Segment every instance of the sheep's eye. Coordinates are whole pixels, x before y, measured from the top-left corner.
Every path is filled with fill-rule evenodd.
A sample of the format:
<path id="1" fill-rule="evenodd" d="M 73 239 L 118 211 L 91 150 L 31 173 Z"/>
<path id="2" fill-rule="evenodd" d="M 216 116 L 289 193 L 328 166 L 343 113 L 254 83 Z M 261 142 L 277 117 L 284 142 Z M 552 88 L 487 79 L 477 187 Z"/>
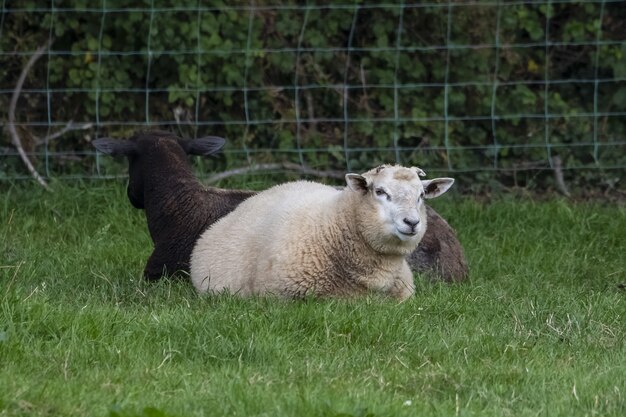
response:
<path id="1" fill-rule="evenodd" d="M 377 188 L 376 190 L 375 188 L 375 192 L 377 196 L 386 196 L 387 200 L 390 200 L 390 196 L 389 195 L 385 190 L 381 188 Z"/>

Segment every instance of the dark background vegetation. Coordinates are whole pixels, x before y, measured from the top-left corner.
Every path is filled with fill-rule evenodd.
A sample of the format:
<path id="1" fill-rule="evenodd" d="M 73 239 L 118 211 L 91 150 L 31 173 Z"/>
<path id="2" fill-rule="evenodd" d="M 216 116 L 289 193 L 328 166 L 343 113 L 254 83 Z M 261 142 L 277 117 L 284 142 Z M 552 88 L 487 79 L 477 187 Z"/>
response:
<path id="1" fill-rule="evenodd" d="M 123 174 L 123 165 L 95 156 L 89 141 L 101 135 L 122 137 L 147 126 L 173 130 L 184 138 L 216 133 L 230 139 L 224 157 L 202 167 L 207 172 L 258 163 L 290 161 L 323 170 L 360 171 L 384 161 L 418 165 L 433 173 L 454 173 L 462 185 L 474 191 L 511 187 L 545 190 L 554 189 L 552 156 L 561 157 L 566 184 L 574 190 L 617 191 L 626 168 L 626 2 L 462 2 L 380 6 L 368 1 L 329 6 L 316 1 L 304 6 L 292 1 L 255 2 L 235 2 L 87 0 L 45 2 L 21 0 L 4 2 L 0 26 L 0 119 L 6 126 L 6 111 L 18 76 L 32 52 L 52 38 L 52 46 L 28 75 L 17 109 L 18 130 L 39 171 L 50 177 L 93 177 Z M 0 180 L 27 176 L 4 128 L 0 138 Z M 69 121 L 91 124 L 47 143 L 36 140 L 62 128 Z"/>

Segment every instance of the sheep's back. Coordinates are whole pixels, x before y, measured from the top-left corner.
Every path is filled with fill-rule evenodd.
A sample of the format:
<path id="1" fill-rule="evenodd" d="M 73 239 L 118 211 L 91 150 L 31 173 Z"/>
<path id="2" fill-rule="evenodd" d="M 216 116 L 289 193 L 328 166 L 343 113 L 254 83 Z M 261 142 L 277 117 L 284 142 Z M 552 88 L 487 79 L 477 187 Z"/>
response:
<path id="1" fill-rule="evenodd" d="M 193 284 L 200 292 L 228 290 L 246 295 L 271 291 L 276 285 L 281 286 L 271 275 L 276 265 L 282 262 L 282 257 L 289 258 L 294 247 L 299 245 L 314 229 L 327 220 L 329 211 L 327 207 L 341 193 L 329 186 L 305 181 L 277 185 L 246 200 L 232 212 L 214 224 L 200 236 L 191 257 L 191 276 Z"/>
<path id="2" fill-rule="evenodd" d="M 147 203 L 146 214 L 149 230 L 155 246 L 154 250 L 147 262 L 144 274 L 148 279 L 155 280 L 161 278 L 164 272 L 168 274 L 173 274 L 178 271 L 190 272 L 190 258 L 195 244 L 203 231 L 207 230 L 212 224 L 229 213 L 244 200 L 256 192 L 241 190 L 228 190 L 211 187 L 206 188 L 194 179 L 184 178 L 178 178 L 170 183 L 171 187 L 159 187 L 156 192 L 150 193 Z"/>

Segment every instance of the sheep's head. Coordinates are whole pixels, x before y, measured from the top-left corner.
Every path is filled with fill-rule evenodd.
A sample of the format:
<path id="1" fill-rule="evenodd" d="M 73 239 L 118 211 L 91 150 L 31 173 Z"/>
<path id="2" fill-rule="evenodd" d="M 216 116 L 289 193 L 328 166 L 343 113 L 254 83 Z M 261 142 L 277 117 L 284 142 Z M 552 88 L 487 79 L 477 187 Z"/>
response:
<path id="1" fill-rule="evenodd" d="M 407 254 L 414 250 L 422 238 L 426 230 L 426 211 L 423 200 L 437 197 L 446 192 L 455 180 L 451 178 L 437 178 L 430 180 L 421 180 L 420 176 L 425 176 L 424 170 L 414 167 L 409 168 L 400 166 L 382 165 L 362 174 L 347 174 L 346 179 L 348 187 L 359 195 L 361 200 L 356 206 L 355 213 L 361 231 L 368 242 L 375 249 L 384 253 Z"/>
<path id="2" fill-rule="evenodd" d="M 186 155 L 210 155 L 216 153 L 223 145 L 225 141 L 222 137 L 210 136 L 191 140 L 181 139 L 168 132 L 151 131 L 138 133 L 129 139 L 121 139 L 101 138 L 94 140 L 93 144 L 99 152 L 115 156 L 127 156 L 129 163 L 129 181 L 127 191 L 128 198 L 135 208 L 144 209 L 144 187 L 145 177 L 158 170 L 179 169 L 190 169 Z"/>

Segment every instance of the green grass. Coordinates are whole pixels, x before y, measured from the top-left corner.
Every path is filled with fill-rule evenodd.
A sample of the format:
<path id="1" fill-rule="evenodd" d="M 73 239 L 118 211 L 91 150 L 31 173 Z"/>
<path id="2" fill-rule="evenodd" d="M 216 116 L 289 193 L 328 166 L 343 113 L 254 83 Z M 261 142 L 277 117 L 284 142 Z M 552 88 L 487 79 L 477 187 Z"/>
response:
<path id="1" fill-rule="evenodd" d="M 543 202 L 502 198 L 487 204 L 459 196 L 444 196 L 433 205 L 457 229 L 471 266 L 471 282 L 461 285 L 428 284 L 418 277 L 417 296 L 402 304 L 376 298 L 290 302 L 271 299 L 239 299 L 228 296 L 197 297 L 188 281 L 144 283 L 140 276 L 151 245 L 142 211 L 131 209 L 121 182 L 55 185 L 55 193 L 46 193 L 33 186 L 3 186 L 4 195 L 0 201 L 0 416 L 212 416 L 223 415 L 248 416 L 624 416 L 626 410 L 626 209 L 611 205 L 571 203 L 557 199 Z"/>

